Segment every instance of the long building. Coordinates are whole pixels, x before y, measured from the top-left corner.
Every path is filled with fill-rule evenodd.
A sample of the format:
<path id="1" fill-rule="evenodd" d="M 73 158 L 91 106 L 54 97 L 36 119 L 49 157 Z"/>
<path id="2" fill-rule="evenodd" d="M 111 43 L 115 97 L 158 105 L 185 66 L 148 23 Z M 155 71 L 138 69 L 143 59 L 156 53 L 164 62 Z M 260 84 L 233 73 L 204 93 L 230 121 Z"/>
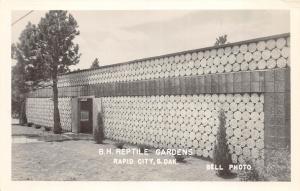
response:
<path id="1" fill-rule="evenodd" d="M 192 148 L 198 156 L 212 158 L 213 149 L 219 124 L 218 115 L 220 108 L 224 109 L 226 114 L 226 130 L 229 147 L 234 162 L 242 163 L 249 157 L 262 165 L 267 160 L 269 150 L 290 147 L 290 39 L 289 34 L 281 34 L 272 36 L 215 46 L 180 52 L 111 65 L 101 67 L 97 69 L 74 72 L 59 76 L 59 108 L 63 130 L 77 133 L 82 132 L 92 133 L 93 127 L 97 127 L 97 116 L 101 111 L 103 118 L 105 136 L 110 139 L 137 144 L 144 144 L 155 147 L 164 148 Z M 53 105 L 51 88 L 43 88 L 30 93 L 28 98 L 26 111 L 28 122 L 49 127 L 53 127 Z"/>

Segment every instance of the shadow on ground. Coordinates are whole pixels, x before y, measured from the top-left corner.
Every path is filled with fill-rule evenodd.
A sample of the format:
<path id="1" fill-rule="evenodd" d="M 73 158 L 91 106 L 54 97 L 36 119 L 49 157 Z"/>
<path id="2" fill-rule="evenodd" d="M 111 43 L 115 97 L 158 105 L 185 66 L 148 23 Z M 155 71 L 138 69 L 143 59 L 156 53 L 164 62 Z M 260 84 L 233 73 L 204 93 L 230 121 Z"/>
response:
<path id="1" fill-rule="evenodd" d="M 51 132 L 47 132 L 37 129 L 37 131 L 33 133 L 13 133 L 12 135 L 12 139 L 14 143 L 20 143 L 25 142 L 23 143 L 32 142 L 55 142 L 74 141 L 78 141 L 83 140 L 92 141 L 93 139 L 92 135 L 90 134 L 74 134 L 70 133 L 54 134 Z"/>

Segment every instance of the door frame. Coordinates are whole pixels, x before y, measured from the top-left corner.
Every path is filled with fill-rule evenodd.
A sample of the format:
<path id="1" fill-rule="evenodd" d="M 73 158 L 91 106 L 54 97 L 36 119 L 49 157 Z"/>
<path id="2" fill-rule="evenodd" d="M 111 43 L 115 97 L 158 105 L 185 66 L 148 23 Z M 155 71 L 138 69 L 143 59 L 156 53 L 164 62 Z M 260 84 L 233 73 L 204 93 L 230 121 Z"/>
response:
<path id="1" fill-rule="evenodd" d="M 72 132 L 77 134 L 80 133 L 80 103 L 81 99 L 85 99 L 90 98 L 92 99 L 92 131 L 94 131 L 94 128 L 97 123 L 96 122 L 96 113 L 94 101 L 95 96 L 80 96 L 76 97 L 72 97 L 71 100 L 71 104 L 72 118 L 72 122 L 71 127 L 72 125 Z"/>

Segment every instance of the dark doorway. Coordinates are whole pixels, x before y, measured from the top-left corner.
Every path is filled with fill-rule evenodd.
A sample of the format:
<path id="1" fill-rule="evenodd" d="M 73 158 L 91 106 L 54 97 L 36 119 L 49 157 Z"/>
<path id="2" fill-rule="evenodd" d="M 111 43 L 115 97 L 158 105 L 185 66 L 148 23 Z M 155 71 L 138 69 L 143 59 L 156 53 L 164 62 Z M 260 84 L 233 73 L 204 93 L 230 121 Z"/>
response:
<path id="1" fill-rule="evenodd" d="M 80 100 L 79 98 L 80 108 L 80 115 L 79 113 L 80 121 L 80 128 L 79 132 L 82 133 L 92 133 L 92 126 L 93 122 L 92 115 L 93 117 L 92 108 L 92 98 L 81 98 Z"/>

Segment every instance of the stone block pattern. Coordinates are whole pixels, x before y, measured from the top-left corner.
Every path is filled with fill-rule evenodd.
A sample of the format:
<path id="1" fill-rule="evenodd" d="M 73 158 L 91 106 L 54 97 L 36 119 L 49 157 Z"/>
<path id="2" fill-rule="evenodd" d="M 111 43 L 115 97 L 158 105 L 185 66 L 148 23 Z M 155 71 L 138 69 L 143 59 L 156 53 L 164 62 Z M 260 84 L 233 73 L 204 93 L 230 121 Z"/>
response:
<path id="1" fill-rule="evenodd" d="M 230 44 L 219 47 L 212 47 L 172 54 L 163 56 L 155 57 L 128 62 L 117 65 L 113 65 L 94 70 L 88 70 L 61 76 L 59 78 L 58 86 L 60 87 L 89 85 L 102 83 L 134 81 L 155 79 L 172 77 L 189 76 L 213 74 L 218 74 L 234 72 L 262 70 L 287 67 L 290 63 L 289 57 L 290 47 L 290 40 L 288 35 L 276 37 L 252 40 L 239 43 Z M 234 86 L 237 90 L 246 86 L 240 85 L 238 86 Z"/>
<path id="2" fill-rule="evenodd" d="M 226 130 L 230 151 L 234 162 L 243 163 L 247 156 L 259 163 L 264 163 L 264 114 L 263 110 L 264 98 L 264 94 L 212 94 L 192 95 L 170 96 L 152 96 L 108 97 L 95 99 L 95 104 L 99 105 L 102 99 L 105 130 L 105 136 L 111 139 L 128 142 L 135 144 L 146 144 L 158 148 L 190 148 L 194 149 L 196 155 L 204 157 L 212 158 L 214 145 L 219 123 L 218 116 L 220 108 L 225 109 L 226 121 Z"/>
<path id="3" fill-rule="evenodd" d="M 221 106 L 226 111 L 227 121 L 227 133 L 230 150 L 234 162 L 243 162 L 245 157 L 249 156 L 259 162 L 267 161 L 267 149 L 279 149 L 288 147 L 290 143 L 290 41 L 289 34 L 280 35 L 188 51 L 143 59 L 102 67 L 98 69 L 82 71 L 59 76 L 59 98 L 68 100 L 61 112 L 64 129 L 71 130 L 71 114 L 70 97 L 87 96 L 95 96 L 94 103 L 100 107 L 102 99 L 104 112 L 105 134 L 108 138 L 134 143 L 144 143 L 156 147 L 166 147 L 179 148 L 186 147 L 195 149 L 197 155 L 211 158 L 218 124 L 218 111 Z M 53 96 L 51 88 L 46 88 L 30 93 L 28 101 L 27 114 L 31 122 L 52 126 L 52 103 L 48 98 Z"/>
<path id="4" fill-rule="evenodd" d="M 26 104 L 26 113 L 28 122 L 48 127 L 53 127 L 53 101 L 48 98 L 28 98 Z M 61 124 L 63 131 L 70 132 L 71 132 L 71 119 L 72 121 L 71 112 L 71 98 L 59 98 L 59 108 Z"/>

